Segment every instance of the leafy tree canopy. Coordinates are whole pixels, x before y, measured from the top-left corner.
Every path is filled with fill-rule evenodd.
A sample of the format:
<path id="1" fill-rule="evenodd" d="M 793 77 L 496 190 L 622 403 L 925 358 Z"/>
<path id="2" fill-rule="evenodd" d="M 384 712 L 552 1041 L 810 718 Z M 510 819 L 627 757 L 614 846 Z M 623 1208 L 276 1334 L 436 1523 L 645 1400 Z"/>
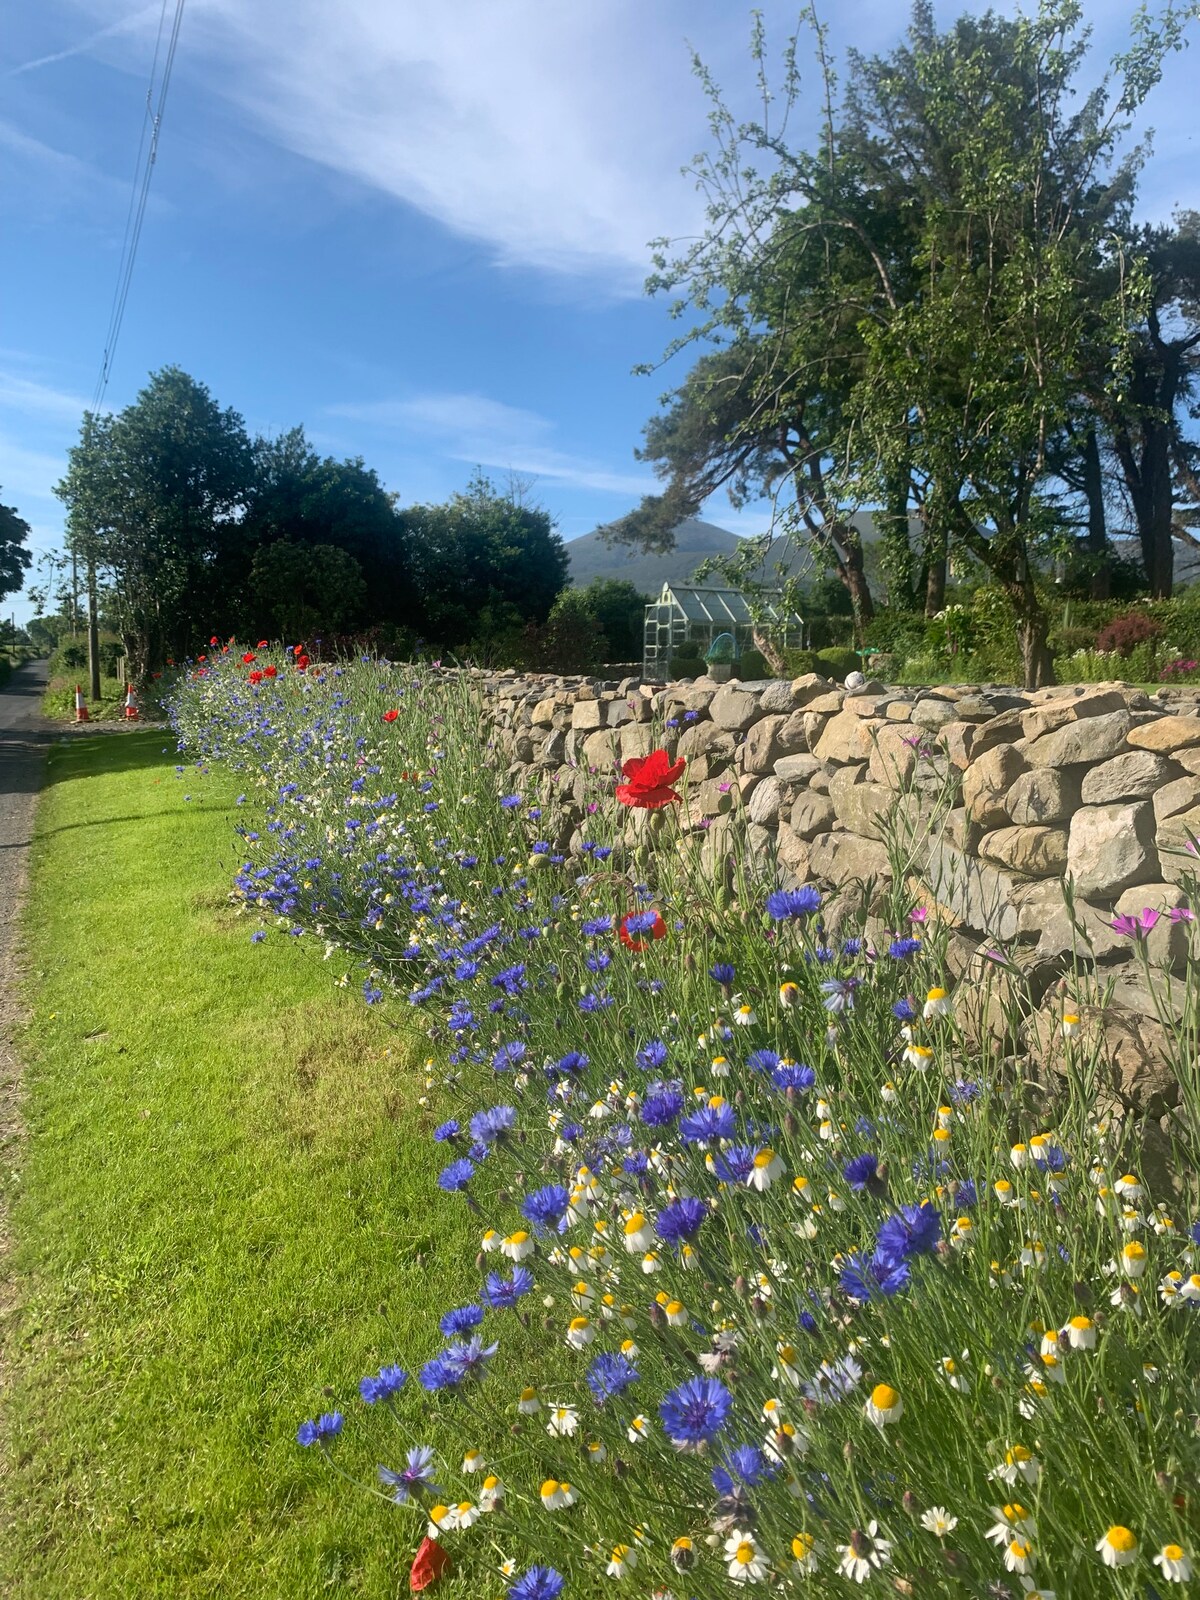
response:
<path id="1" fill-rule="evenodd" d="M 31 529 L 29 525 L 18 513 L 15 508 L 0 504 L 0 599 L 19 590 L 24 582 L 24 575 L 31 565 L 32 557 L 26 546 Z"/>

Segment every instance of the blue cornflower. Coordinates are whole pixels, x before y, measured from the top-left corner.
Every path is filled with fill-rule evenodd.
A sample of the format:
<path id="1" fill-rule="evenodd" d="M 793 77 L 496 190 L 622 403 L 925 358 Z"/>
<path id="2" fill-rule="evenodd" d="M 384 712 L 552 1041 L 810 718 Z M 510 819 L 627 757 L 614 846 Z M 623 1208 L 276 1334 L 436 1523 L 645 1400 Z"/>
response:
<path id="1" fill-rule="evenodd" d="M 655 1233 L 666 1243 L 676 1245 L 695 1238 L 708 1214 L 708 1208 L 702 1200 L 685 1196 L 672 1202 L 658 1216 L 655 1223 Z"/>
<path id="2" fill-rule="evenodd" d="M 516 1122 L 516 1110 L 503 1104 L 476 1113 L 471 1119 L 470 1130 L 473 1136 L 485 1145 L 496 1143 L 512 1130 Z"/>
<path id="3" fill-rule="evenodd" d="M 1050 1143 L 1030 1144 L 1029 1150 L 1030 1156 L 1036 1166 L 1056 1173 L 1065 1170 L 1068 1158 L 1065 1152 L 1058 1145 Z"/>
<path id="4" fill-rule="evenodd" d="M 381 1465 L 376 1469 L 380 1482 L 392 1489 L 392 1499 L 398 1504 L 407 1504 L 412 1494 L 424 1492 L 434 1496 L 441 1496 L 445 1491 L 433 1481 L 433 1468 L 434 1452 L 431 1447 L 419 1446 L 408 1450 L 406 1467 L 398 1472 Z"/>
<path id="5" fill-rule="evenodd" d="M 744 1184 L 755 1169 L 755 1159 L 759 1150 L 755 1146 L 738 1145 L 729 1147 L 715 1160 L 715 1173 L 722 1182 Z"/>
<path id="6" fill-rule="evenodd" d="M 804 1063 L 788 1063 L 777 1065 L 770 1074 L 773 1085 L 782 1091 L 804 1091 L 813 1087 L 816 1081 L 816 1071 Z"/>
<path id="7" fill-rule="evenodd" d="M 449 1338 L 468 1333 L 481 1324 L 484 1316 L 484 1309 L 477 1304 L 471 1304 L 456 1308 L 444 1313 L 439 1322 L 439 1328 L 443 1335 Z"/>
<path id="8" fill-rule="evenodd" d="M 252 933 L 250 937 L 250 942 L 255 944 L 263 942 L 266 938 L 266 932 L 260 929 Z"/>
<path id="9" fill-rule="evenodd" d="M 513 1269 L 510 1279 L 505 1279 L 493 1272 L 488 1274 L 483 1289 L 483 1297 L 491 1308 L 500 1310 L 513 1308 L 519 1299 L 531 1291 L 534 1285 L 533 1274 L 518 1264 Z"/>
<path id="10" fill-rule="evenodd" d="M 854 1192 L 860 1193 L 879 1178 L 879 1159 L 873 1152 L 867 1152 L 854 1157 L 846 1163 L 843 1169 L 843 1176 Z"/>
<path id="11" fill-rule="evenodd" d="M 522 1216 L 533 1224 L 539 1232 L 562 1230 L 571 1199 L 566 1188 L 560 1185 L 548 1185 L 531 1192 L 525 1199 L 521 1208 Z"/>
<path id="12" fill-rule="evenodd" d="M 888 949 L 888 955 L 893 959 L 899 961 L 904 960 L 918 952 L 921 948 L 921 940 L 906 935 L 892 941 Z"/>
<path id="13" fill-rule="evenodd" d="M 586 1070 L 589 1064 L 589 1059 L 587 1055 L 577 1051 L 570 1051 L 555 1064 L 547 1069 L 547 1074 L 552 1077 L 558 1075 L 569 1078 L 578 1076 Z"/>
<path id="14" fill-rule="evenodd" d="M 377 1375 L 364 1376 L 359 1382 L 359 1392 L 365 1403 L 372 1404 L 389 1398 L 403 1387 L 407 1380 L 408 1374 L 398 1365 L 384 1366 Z"/>
<path id="15" fill-rule="evenodd" d="M 526 976 L 526 964 L 521 962 L 504 969 L 493 976 L 490 981 L 491 986 L 501 988 L 511 997 L 520 994 L 529 986 Z"/>
<path id="16" fill-rule="evenodd" d="M 516 794 L 507 796 L 501 798 L 500 803 L 502 808 L 511 810 L 519 807 L 522 803 L 522 797 Z"/>
<path id="17" fill-rule="evenodd" d="M 492 1066 L 497 1071 L 507 1071 L 519 1064 L 526 1054 L 527 1046 L 522 1042 L 516 1041 L 501 1045 L 494 1054 L 492 1058 Z"/>
<path id="18" fill-rule="evenodd" d="M 591 1014 L 611 1007 L 614 1003 L 613 997 L 605 995 L 601 996 L 592 993 L 588 993 L 581 997 L 578 1003 L 578 1009 L 585 1014 Z"/>
<path id="19" fill-rule="evenodd" d="M 729 1451 L 725 1458 L 726 1465 L 714 1467 L 711 1476 L 712 1485 L 720 1495 L 727 1496 L 733 1494 L 738 1480 L 752 1489 L 773 1475 L 761 1451 L 753 1445 L 740 1445 Z"/>
<path id="20" fill-rule="evenodd" d="M 1188 1231 L 1191 1239 L 1194 1244 L 1200 1246 L 1200 1221 L 1192 1224 Z"/>
<path id="21" fill-rule="evenodd" d="M 733 1404 L 729 1391 L 716 1378 L 696 1376 L 689 1379 L 665 1396 L 658 1409 L 668 1438 L 679 1447 L 697 1447 L 712 1442 L 726 1421 Z"/>
<path id="22" fill-rule="evenodd" d="M 761 1048 L 753 1051 L 746 1057 L 746 1064 L 753 1072 L 771 1072 L 779 1065 L 780 1059 L 778 1053 L 768 1048 Z"/>
<path id="23" fill-rule="evenodd" d="M 939 1212 L 928 1201 L 915 1205 L 902 1206 L 899 1212 L 886 1219 L 879 1228 L 876 1247 L 880 1253 L 895 1258 L 908 1258 L 933 1252 L 941 1236 L 941 1221 Z"/>
<path id="24" fill-rule="evenodd" d="M 807 885 L 797 889 L 772 891 L 766 898 L 766 909 L 769 916 L 776 921 L 811 916 L 821 907 L 821 895 L 814 887 Z"/>
<path id="25" fill-rule="evenodd" d="M 641 1176 L 648 1170 L 649 1162 L 648 1156 L 644 1150 L 637 1150 L 623 1158 L 622 1167 L 623 1172 L 631 1176 Z"/>
<path id="26" fill-rule="evenodd" d="M 976 1183 L 971 1177 L 959 1181 L 953 1191 L 955 1204 L 960 1208 L 967 1209 L 977 1204 L 978 1198 Z"/>
<path id="27" fill-rule="evenodd" d="M 854 1299 L 864 1303 L 874 1297 L 880 1296 L 891 1297 L 908 1287 L 911 1269 L 906 1259 L 893 1257 L 877 1249 L 871 1258 L 856 1254 L 849 1257 L 842 1267 L 839 1280 L 842 1290 Z"/>
<path id="28" fill-rule="evenodd" d="M 637 1051 L 635 1058 L 638 1066 L 647 1071 L 652 1071 L 662 1067 L 666 1063 L 668 1055 L 667 1046 L 660 1040 L 652 1040 Z"/>
<path id="29" fill-rule="evenodd" d="M 975 1080 L 965 1080 L 960 1078 L 951 1085 L 950 1094 L 951 1100 L 956 1104 L 967 1104 L 977 1099 L 982 1093 L 982 1086 Z"/>
<path id="30" fill-rule="evenodd" d="M 638 1370 L 628 1358 L 622 1354 L 602 1353 L 593 1360 L 587 1372 L 587 1383 L 597 1405 L 603 1405 L 606 1400 L 620 1395 L 639 1377 Z"/>
<path id="31" fill-rule="evenodd" d="M 735 1130 L 734 1110 L 727 1104 L 705 1106 L 683 1117 L 679 1125 L 680 1136 L 687 1143 L 709 1143 L 732 1137 Z"/>
<path id="32" fill-rule="evenodd" d="M 453 1382 L 458 1383 L 474 1377 L 482 1378 L 486 1371 L 487 1364 L 499 1348 L 496 1342 L 486 1347 L 477 1335 L 466 1341 L 449 1345 L 441 1354 L 440 1358 L 453 1375 Z"/>
<path id="33" fill-rule="evenodd" d="M 450 1119 L 437 1127 L 434 1132 L 433 1137 L 437 1142 L 444 1142 L 453 1140 L 460 1131 L 460 1124 L 457 1119 Z"/>
<path id="34" fill-rule="evenodd" d="M 476 1169 L 472 1161 L 464 1157 L 449 1164 L 439 1175 L 437 1181 L 438 1187 L 447 1192 L 461 1192 L 465 1190 Z"/>
<path id="35" fill-rule="evenodd" d="M 624 920 L 623 925 L 625 932 L 631 936 L 652 932 L 658 924 L 660 914 L 654 910 L 630 913 Z"/>
<path id="36" fill-rule="evenodd" d="M 557 1600 L 563 1591 L 565 1580 L 553 1567 L 535 1565 L 529 1568 L 510 1585 L 507 1591 L 508 1600 Z"/>
<path id="37" fill-rule="evenodd" d="M 853 937 L 843 941 L 842 948 L 842 955 L 851 958 L 859 956 L 863 949 L 863 941 L 861 938 Z"/>
<path id="38" fill-rule="evenodd" d="M 679 1116 L 685 1104 L 685 1097 L 680 1091 L 668 1088 L 647 1096 L 641 1108 L 640 1116 L 643 1123 L 650 1127 L 663 1127 L 672 1125 Z"/>
<path id="39" fill-rule="evenodd" d="M 735 981 L 735 967 L 729 962 L 717 962 L 709 969 L 709 976 L 717 983 L 725 987 L 731 987 Z"/>
<path id="40" fill-rule="evenodd" d="M 828 979 L 819 985 L 826 998 L 823 1002 L 825 1009 L 833 1013 L 840 1013 L 854 1009 L 854 993 L 861 980 L 856 977 Z"/>
<path id="41" fill-rule="evenodd" d="M 598 937 L 612 931 L 613 923 L 612 915 L 583 921 L 581 927 L 585 936 Z"/>
<path id="42" fill-rule="evenodd" d="M 316 1444 L 323 1446 L 327 1440 L 339 1434 L 343 1427 L 344 1419 L 339 1411 L 321 1414 L 318 1419 L 305 1421 L 297 1431 L 297 1443 L 306 1447 Z"/>

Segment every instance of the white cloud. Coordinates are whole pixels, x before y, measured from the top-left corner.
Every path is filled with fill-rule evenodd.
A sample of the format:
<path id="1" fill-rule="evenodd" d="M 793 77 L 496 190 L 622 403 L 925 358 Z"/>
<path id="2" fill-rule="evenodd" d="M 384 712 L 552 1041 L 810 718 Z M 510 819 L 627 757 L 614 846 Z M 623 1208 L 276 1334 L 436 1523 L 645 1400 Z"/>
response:
<path id="1" fill-rule="evenodd" d="M 651 492 L 656 482 L 651 472 L 624 472 L 554 447 L 554 422 L 540 414 L 477 394 L 444 392 L 375 402 L 337 404 L 326 408 L 330 415 L 365 424 L 390 435 L 429 440 L 450 460 L 531 475 L 564 488 L 585 489 L 629 497 Z"/>

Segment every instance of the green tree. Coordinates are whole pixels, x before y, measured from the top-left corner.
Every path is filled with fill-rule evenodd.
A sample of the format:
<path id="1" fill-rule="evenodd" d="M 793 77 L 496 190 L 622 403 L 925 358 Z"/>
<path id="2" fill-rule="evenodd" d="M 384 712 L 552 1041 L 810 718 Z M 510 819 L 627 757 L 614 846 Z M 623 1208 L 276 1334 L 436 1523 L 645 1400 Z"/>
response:
<path id="1" fill-rule="evenodd" d="M 405 531 L 391 495 L 360 458 L 342 460 L 318 455 L 299 426 L 275 438 L 260 438 L 254 441 L 252 483 L 240 523 L 228 530 L 217 564 L 217 578 L 225 603 L 235 607 L 261 550 L 281 540 L 296 545 L 334 547 L 346 553 L 370 579 L 364 618 L 394 631 L 412 629 L 418 619 Z"/>
<path id="2" fill-rule="evenodd" d="M 68 541 L 82 560 L 91 560 L 110 585 L 115 620 L 127 651 L 131 679 L 140 683 L 171 654 L 183 654 L 211 626 L 212 570 L 225 532 L 235 524 L 248 495 L 252 470 L 251 449 L 241 416 L 218 406 L 207 388 L 174 366 L 155 373 L 134 403 L 116 415 L 84 414 L 80 442 L 69 453 L 67 473 L 55 490 L 67 507 Z"/>
<path id="3" fill-rule="evenodd" d="M 481 615 L 509 615 L 523 622 L 543 623 L 567 579 L 568 559 L 565 546 L 546 511 L 520 503 L 512 494 L 501 493 L 483 474 L 477 474 L 464 491 L 443 504 L 413 506 L 398 513 L 409 548 L 414 591 L 425 636 L 435 646 L 455 650 L 476 636 Z"/>
<path id="4" fill-rule="evenodd" d="M 0 504 L 0 599 L 21 589 L 25 573 L 32 563 L 32 556 L 25 547 L 31 530 L 29 525 L 18 513 L 15 508 Z"/>
<path id="5" fill-rule="evenodd" d="M 568 673 L 591 672 L 601 665 L 608 653 L 608 642 L 585 589 L 565 588 L 556 598 L 544 624 L 527 623 L 522 642 L 521 664 L 526 670 Z"/>
<path id="6" fill-rule="evenodd" d="M 765 109 L 758 120 L 737 125 L 707 76 L 715 150 L 694 168 L 710 202 L 705 236 L 674 262 L 662 257 L 649 288 L 672 290 L 693 324 L 669 354 L 698 341 L 714 341 L 648 428 L 645 450 L 668 484 L 612 533 L 633 542 L 657 541 L 719 486 L 738 499 L 769 494 L 781 502 L 781 524 L 830 558 L 863 626 L 874 610 L 851 512 L 869 504 L 883 517 L 889 589 L 901 601 L 923 586 L 928 609 L 941 605 L 949 552 L 963 548 L 989 571 L 1014 607 L 1030 684 L 1052 671 L 1035 577 L 1037 553 L 1057 530 L 1051 447 L 1064 436 L 1089 354 L 1106 350 L 1110 380 L 1119 384 L 1141 303 L 1139 271 L 1122 244 L 1137 161 L 1120 155 L 1129 120 L 1158 80 L 1165 53 L 1181 44 L 1185 15 L 1168 9 L 1157 22 L 1138 12 L 1130 47 L 1095 92 L 1072 103 L 1088 44 L 1078 0 L 1044 0 L 1029 18 L 966 17 L 939 34 L 927 0 L 918 0 L 906 44 L 886 57 L 848 56 L 850 83 L 840 109 L 824 34 L 810 13 L 825 120 L 815 149 L 795 149 L 788 140 L 788 119 L 801 97 L 796 38 L 787 45 L 780 96 L 768 86 L 761 24 L 753 39 Z M 908 521 L 914 512 L 924 530 L 920 552 L 909 551 Z"/>
<path id="7" fill-rule="evenodd" d="M 640 661 L 642 656 L 645 610 L 648 598 L 629 580 L 595 577 L 579 592 L 583 596 L 588 611 L 595 619 L 604 637 L 608 660 L 618 662 Z"/>
<path id="8" fill-rule="evenodd" d="M 249 577 L 249 590 L 254 608 L 254 632 L 296 643 L 348 632 L 363 622 L 367 587 L 360 564 L 347 550 L 334 545 L 296 543 L 281 539 L 260 547 L 255 554 Z"/>

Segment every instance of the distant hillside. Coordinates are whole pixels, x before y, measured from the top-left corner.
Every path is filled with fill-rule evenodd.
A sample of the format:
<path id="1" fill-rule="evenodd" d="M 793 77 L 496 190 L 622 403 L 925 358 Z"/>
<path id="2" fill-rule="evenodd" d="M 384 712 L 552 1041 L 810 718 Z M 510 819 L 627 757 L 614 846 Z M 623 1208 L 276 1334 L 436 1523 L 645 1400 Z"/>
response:
<path id="1" fill-rule="evenodd" d="M 597 531 L 568 542 L 566 547 L 570 563 L 570 582 L 583 587 L 596 577 L 628 580 L 649 597 L 659 594 L 664 582 L 680 583 L 686 581 L 701 562 L 712 556 L 728 554 L 737 549 L 739 541 L 736 536 L 712 524 L 693 518 L 682 522 L 675 531 L 676 543 L 674 550 L 661 555 L 639 552 L 624 546 L 605 544 Z"/>

